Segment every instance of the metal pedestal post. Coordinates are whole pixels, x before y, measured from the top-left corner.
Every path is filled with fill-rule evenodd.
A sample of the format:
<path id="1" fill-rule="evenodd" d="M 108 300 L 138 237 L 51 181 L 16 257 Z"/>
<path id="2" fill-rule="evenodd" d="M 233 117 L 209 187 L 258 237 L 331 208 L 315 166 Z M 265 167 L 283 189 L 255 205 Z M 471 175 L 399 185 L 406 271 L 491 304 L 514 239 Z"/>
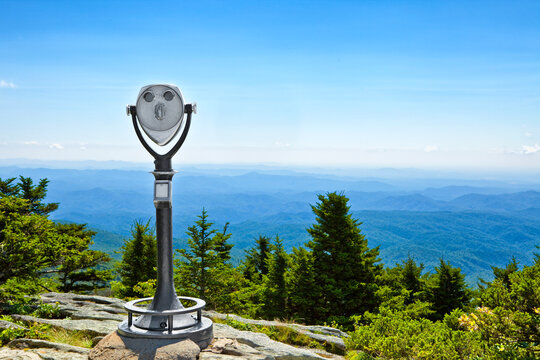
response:
<path id="1" fill-rule="evenodd" d="M 124 336 L 157 339 L 191 339 L 203 348 L 209 345 L 213 337 L 213 324 L 211 320 L 202 316 L 201 312 L 206 302 L 200 299 L 185 297 L 177 297 L 174 287 L 173 272 L 172 223 L 172 179 L 175 173 L 172 169 L 171 162 L 172 157 L 183 142 L 188 131 L 191 117 L 191 104 L 188 110 L 188 119 L 183 133 L 178 143 L 166 155 L 160 155 L 154 152 L 145 142 L 136 123 L 136 109 L 132 106 L 129 112 L 133 115 L 133 122 L 137 135 L 145 147 L 155 157 L 155 183 L 154 204 L 156 208 L 156 225 L 158 258 L 157 275 L 157 286 L 154 298 L 141 299 L 126 303 L 125 307 L 128 313 L 128 319 L 119 325 L 118 332 Z M 179 299 L 195 302 L 195 305 L 185 308 Z M 147 309 L 140 308 L 135 304 L 152 300 Z M 132 314 L 142 314 L 134 319 Z"/>

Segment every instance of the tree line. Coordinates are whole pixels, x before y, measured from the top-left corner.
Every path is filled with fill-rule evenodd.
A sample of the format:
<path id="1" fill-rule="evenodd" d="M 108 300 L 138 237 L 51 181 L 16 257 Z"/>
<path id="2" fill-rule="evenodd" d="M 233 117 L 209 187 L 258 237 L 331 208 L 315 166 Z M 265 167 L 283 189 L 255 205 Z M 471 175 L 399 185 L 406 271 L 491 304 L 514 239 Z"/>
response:
<path id="1" fill-rule="evenodd" d="M 460 269 L 441 258 L 433 272 L 429 272 L 410 255 L 406 260 L 392 266 L 381 264 L 378 247 L 370 247 L 360 228 L 362 222 L 352 217 L 347 197 L 341 193 L 320 194 L 316 203 L 311 206 L 316 221 L 307 229 L 311 240 L 287 254 L 280 237 L 259 236 L 238 265 L 232 263 L 229 224 L 217 228 L 204 208 L 193 225 L 187 229 L 187 246 L 175 252 L 175 286 L 178 294 L 205 299 L 208 308 L 254 318 L 277 319 L 313 324 L 329 324 L 351 332 L 347 342 L 350 359 L 393 358 L 457 359 L 466 358 L 536 358 L 540 349 L 540 256 L 536 256 L 534 264 L 522 267 L 513 258 L 505 268 L 493 267 L 494 281 L 480 281 L 476 290 L 468 286 Z M 43 290 L 88 291 L 110 287 L 114 296 L 129 298 L 153 296 L 156 284 L 157 244 L 151 222 L 135 221 L 131 234 L 120 250 L 123 259 L 111 268 L 111 259 L 106 253 L 89 249 L 94 233 L 83 224 L 59 224 L 48 219 L 48 215 L 59 207 L 56 203 L 44 203 L 48 181 L 44 178 L 36 185 L 28 178 L 0 180 L 0 301 L 22 301 L 22 294 L 36 293 Z"/>

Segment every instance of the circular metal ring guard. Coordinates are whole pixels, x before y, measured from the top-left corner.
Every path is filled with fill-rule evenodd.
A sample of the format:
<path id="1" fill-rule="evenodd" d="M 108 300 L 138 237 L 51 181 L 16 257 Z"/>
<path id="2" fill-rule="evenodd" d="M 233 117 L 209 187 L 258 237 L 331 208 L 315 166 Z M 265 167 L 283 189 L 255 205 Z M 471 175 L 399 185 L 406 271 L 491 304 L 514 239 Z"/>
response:
<path id="1" fill-rule="evenodd" d="M 136 304 L 143 302 L 148 302 L 153 300 L 153 297 L 138 299 L 131 301 L 125 304 L 124 307 L 128 312 L 128 327 L 133 326 L 133 313 L 144 315 L 154 315 L 167 316 L 168 320 L 167 325 L 167 331 L 170 335 L 174 329 L 174 315 L 187 314 L 197 312 L 196 323 L 202 323 L 202 310 L 207 303 L 203 300 L 198 298 L 178 296 L 177 300 L 186 300 L 195 302 L 195 305 L 187 308 L 166 310 L 161 311 L 145 309 L 136 306 Z M 176 329 L 187 328 L 194 325 L 186 325 L 188 326 L 177 327 Z"/>

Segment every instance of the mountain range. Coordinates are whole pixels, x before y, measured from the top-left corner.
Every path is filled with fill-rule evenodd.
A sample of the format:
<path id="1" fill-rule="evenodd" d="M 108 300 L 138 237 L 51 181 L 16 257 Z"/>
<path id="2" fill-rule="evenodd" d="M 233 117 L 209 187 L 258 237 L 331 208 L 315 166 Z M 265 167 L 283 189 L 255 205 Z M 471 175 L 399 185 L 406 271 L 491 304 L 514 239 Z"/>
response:
<path id="1" fill-rule="evenodd" d="M 513 255 L 523 264 L 531 263 L 536 245 L 540 245 L 540 190 L 538 185 L 509 183 L 490 179 L 486 180 L 411 178 L 360 178 L 292 172 L 276 173 L 219 169 L 201 171 L 193 167 L 176 174 L 173 183 L 173 228 L 176 248 L 185 246 L 186 231 L 205 207 L 211 219 L 219 228 L 229 221 L 232 235 L 233 257 L 237 262 L 258 235 L 280 236 L 287 250 L 300 246 L 310 239 L 306 230 L 315 221 L 310 205 L 317 203 L 317 195 L 333 191 L 342 192 L 347 196 L 354 216 L 362 222 L 361 228 L 371 246 L 379 246 L 382 262 L 391 266 L 411 255 L 432 271 L 441 257 L 462 268 L 470 283 L 474 283 L 478 277 L 490 279 L 492 266 L 504 266 Z M 43 177 L 50 180 L 47 201 L 60 203 L 59 209 L 51 215 L 52 220 L 85 223 L 98 232 L 94 239 L 94 247 L 111 253 L 118 258 L 118 252 L 135 219 L 147 220 L 155 215 L 152 201 L 153 176 L 142 170 L 84 170 L 37 168 L 1 167 L 0 166 L 0 179 L 22 175 L 31 177 L 36 181 Z"/>

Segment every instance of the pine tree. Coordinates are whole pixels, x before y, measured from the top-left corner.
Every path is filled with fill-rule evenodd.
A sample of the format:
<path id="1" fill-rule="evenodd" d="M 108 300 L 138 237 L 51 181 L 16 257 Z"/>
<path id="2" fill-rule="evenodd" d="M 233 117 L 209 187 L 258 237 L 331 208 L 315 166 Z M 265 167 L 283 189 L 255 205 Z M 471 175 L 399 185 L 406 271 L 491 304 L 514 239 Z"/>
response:
<path id="1" fill-rule="evenodd" d="M 132 227 L 131 232 L 132 237 L 126 240 L 122 248 L 123 252 L 122 256 L 122 260 L 118 267 L 118 273 L 120 274 L 122 287 L 119 290 L 120 296 L 125 297 L 133 297 L 138 295 L 134 292 L 134 288 L 139 282 L 143 282 L 157 278 L 157 241 L 153 232 L 150 228 L 150 220 L 145 223 L 136 220 Z"/>
<path id="2" fill-rule="evenodd" d="M 208 214 L 204 207 L 195 224 L 189 227 L 187 233 L 188 237 L 188 248 L 176 250 L 181 257 L 175 260 L 175 281 L 179 293 L 198 297 L 206 300 L 209 308 L 225 302 L 222 292 L 234 291 L 234 286 L 229 280 L 238 278 L 237 274 L 233 273 L 234 268 L 228 263 L 232 246 L 226 242 L 232 235 L 226 233 L 228 229 L 228 224 L 225 225 L 222 233 L 213 228 L 214 223 L 208 221 Z"/>
<path id="3" fill-rule="evenodd" d="M 207 212 L 203 207 L 202 214 L 198 216 L 199 220 L 195 221 L 195 225 L 188 227 L 187 235 L 189 236 L 188 241 L 189 249 L 181 249 L 177 250 L 181 255 L 183 260 L 179 267 L 183 274 L 184 286 L 188 285 L 187 288 L 192 287 L 195 291 L 195 295 L 206 300 L 207 287 L 209 282 L 208 275 L 208 269 L 216 264 L 218 260 L 213 237 L 218 230 L 212 229 L 213 223 L 208 222 L 208 216 Z M 185 284 L 187 280 L 190 284 Z"/>
<path id="4" fill-rule="evenodd" d="M 256 245 L 253 247 L 245 251 L 246 254 L 241 266 L 245 277 L 251 281 L 257 281 L 261 279 L 263 275 L 268 274 L 268 257 L 270 256 L 271 250 L 270 239 L 266 236 L 260 235 L 256 240 Z"/>
<path id="5" fill-rule="evenodd" d="M 289 306 L 288 306 L 290 314 L 295 319 L 307 323 L 312 323 L 316 321 L 313 312 L 316 304 L 317 294 L 313 292 L 316 288 L 315 275 L 313 268 L 313 258 L 311 252 L 302 247 L 300 248 L 294 248 L 291 257 L 291 266 L 287 276 Z"/>
<path id="6" fill-rule="evenodd" d="M 283 247 L 281 239 L 277 236 L 276 236 L 271 255 L 267 260 L 268 274 L 265 279 L 264 302 L 264 308 L 265 316 L 269 318 L 283 318 L 286 314 L 285 310 L 287 307 L 287 290 L 286 286 L 285 275 L 288 269 L 288 256 Z"/>
<path id="7" fill-rule="evenodd" d="M 56 224 L 56 229 L 61 238 L 63 249 L 60 257 L 60 266 L 47 272 L 57 273 L 61 282 L 60 289 L 65 292 L 74 291 L 87 291 L 106 286 L 108 281 L 112 279 L 112 270 L 102 269 L 100 268 L 102 264 L 107 263 L 111 260 L 110 256 L 101 251 L 87 249 L 92 243 L 92 238 L 96 233 L 86 228 L 86 224 Z"/>
<path id="8" fill-rule="evenodd" d="M 49 179 L 41 179 L 38 185 L 34 185 L 32 178 L 20 176 L 18 185 L 19 191 L 19 197 L 28 200 L 30 204 L 30 213 L 47 216 L 50 213 L 58 209 L 59 203 L 48 203 L 46 204 L 42 202 L 46 196 Z"/>
<path id="9" fill-rule="evenodd" d="M 87 249 L 92 242 L 92 237 L 95 233 L 87 229 L 85 224 L 63 224 L 55 223 L 46 217 L 59 206 L 55 203 L 47 204 L 43 202 L 47 194 L 48 179 L 41 179 L 36 186 L 31 179 L 20 176 L 18 184 L 14 184 L 15 178 L 4 180 L 0 179 L 0 250 L 0 286 L 9 280 L 13 283 L 25 281 L 39 283 L 40 277 L 45 274 L 60 274 L 60 288 L 64 290 L 82 290 L 103 285 L 110 277 L 110 271 L 98 269 L 111 259 L 105 253 Z"/>
<path id="10" fill-rule="evenodd" d="M 358 227 L 362 224 L 351 216 L 347 196 L 334 192 L 318 196 L 319 202 L 312 209 L 316 216 L 316 222 L 312 227 L 307 229 L 312 239 L 307 245 L 313 254 L 313 269 L 316 286 L 310 295 L 314 297 L 317 304 L 313 310 L 314 318 L 320 322 L 327 321 L 330 316 L 341 321 L 354 314 L 360 314 L 366 311 L 375 309 L 376 303 L 374 294 L 377 287 L 375 280 L 382 266 L 377 265 L 379 252 L 377 248 L 372 249 L 368 248 L 367 240 Z"/>
<path id="11" fill-rule="evenodd" d="M 227 233 L 229 226 L 228 221 L 224 226 L 223 231 L 216 233 L 215 242 L 215 250 L 222 261 L 224 263 L 229 261 L 231 257 L 230 253 L 233 245 L 226 242 L 230 239 L 232 234 Z"/>
<path id="12" fill-rule="evenodd" d="M 401 279 L 402 285 L 405 289 L 409 291 L 409 295 L 405 301 L 405 304 L 408 305 L 414 301 L 415 294 L 420 293 L 423 289 L 423 280 L 421 277 L 424 266 L 423 264 L 417 265 L 413 258 L 409 256 L 401 265 Z"/>
<path id="13" fill-rule="evenodd" d="M 59 264 L 62 245 L 53 222 L 43 216 L 30 213 L 30 207 L 27 200 L 12 196 L 0 197 L 0 285 L 4 284 L 10 278 L 23 278 L 38 279 L 40 271 L 46 268 L 53 268 Z"/>
<path id="14" fill-rule="evenodd" d="M 15 196 L 19 193 L 19 189 L 18 185 L 12 183 L 17 179 L 15 178 L 9 178 L 3 181 L 0 177 L 0 198 L 5 197 L 11 196 Z"/>
<path id="15" fill-rule="evenodd" d="M 450 263 L 440 259 L 440 265 L 435 268 L 436 273 L 433 277 L 433 282 L 430 289 L 430 295 L 433 306 L 432 307 L 435 312 L 433 318 L 436 320 L 442 319 L 444 315 L 449 313 L 455 309 L 462 309 L 469 303 L 471 296 L 470 292 L 467 287 L 465 281 L 465 276 L 461 273 L 461 269 L 453 267 Z"/>

